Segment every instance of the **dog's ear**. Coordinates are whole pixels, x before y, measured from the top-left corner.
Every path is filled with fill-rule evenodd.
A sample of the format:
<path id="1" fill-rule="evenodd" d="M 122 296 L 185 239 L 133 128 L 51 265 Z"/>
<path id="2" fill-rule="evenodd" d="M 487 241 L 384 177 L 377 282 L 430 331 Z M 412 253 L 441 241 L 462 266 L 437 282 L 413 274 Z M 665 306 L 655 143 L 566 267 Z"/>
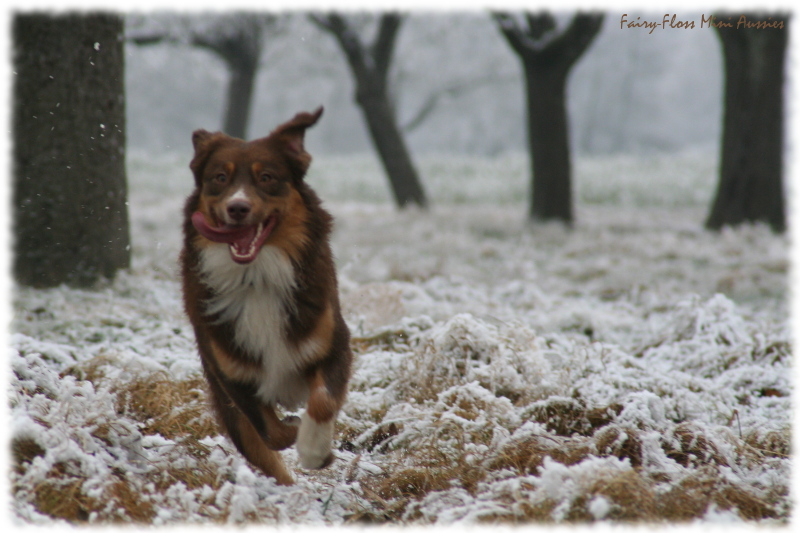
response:
<path id="1" fill-rule="evenodd" d="M 214 134 L 204 129 L 198 129 L 193 132 L 192 136 L 192 140 L 193 146 L 196 152 L 203 146 L 208 143 L 207 142 Z"/>
<path id="2" fill-rule="evenodd" d="M 223 133 L 219 132 L 212 133 L 202 129 L 198 129 L 192 133 L 192 141 L 195 152 L 194 156 L 190 164 L 190 168 L 194 174 L 196 183 L 199 187 L 201 181 L 202 169 L 214 149 L 219 145 L 222 140 L 229 137 Z"/>
<path id="3" fill-rule="evenodd" d="M 280 143 L 292 162 L 295 163 L 301 174 L 305 173 L 311 161 L 311 156 L 305 151 L 304 144 L 304 137 L 306 129 L 314 125 L 319 119 L 323 112 L 323 107 L 319 107 L 314 113 L 303 112 L 296 114 L 294 118 L 287 122 L 279 126 L 269 135 L 268 139 Z"/>

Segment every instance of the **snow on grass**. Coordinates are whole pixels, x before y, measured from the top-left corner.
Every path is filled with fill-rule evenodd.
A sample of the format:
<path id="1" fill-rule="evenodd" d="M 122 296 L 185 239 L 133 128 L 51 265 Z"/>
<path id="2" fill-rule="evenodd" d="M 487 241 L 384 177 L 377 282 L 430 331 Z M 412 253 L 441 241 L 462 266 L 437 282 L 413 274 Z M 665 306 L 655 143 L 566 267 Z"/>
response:
<path id="1" fill-rule="evenodd" d="M 317 158 L 308 179 L 337 219 L 334 237 L 343 308 L 354 338 L 355 368 L 348 400 L 338 422 L 337 459 L 329 469 L 311 473 L 300 468 L 293 448 L 283 454 L 298 484 L 282 488 L 250 467 L 218 431 L 207 408 L 204 384 L 191 328 L 183 314 L 177 272 L 182 204 L 192 185 L 187 153 L 155 159 L 132 153 L 129 163 L 133 266 L 94 290 L 16 288 L 10 355 L 13 513 L 19 523 L 263 523 L 312 525 L 381 522 L 434 524 L 625 521 L 786 523 L 791 513 L 789 456 L 792 384 L 787 292 L 788 240 L 757 224 L 710 234 L 701 228 L 713 185 L 713 166 L 704 157 L 587 159 L 576 162 L 577 221 L 572 231 L 556 224 L 526 225 L 526 158 L 510 155 L 495 159 L 427 157 L 419 165 L 434 207 L 428 212 L 394 210 L 379 165 L 370 158 Z"/>

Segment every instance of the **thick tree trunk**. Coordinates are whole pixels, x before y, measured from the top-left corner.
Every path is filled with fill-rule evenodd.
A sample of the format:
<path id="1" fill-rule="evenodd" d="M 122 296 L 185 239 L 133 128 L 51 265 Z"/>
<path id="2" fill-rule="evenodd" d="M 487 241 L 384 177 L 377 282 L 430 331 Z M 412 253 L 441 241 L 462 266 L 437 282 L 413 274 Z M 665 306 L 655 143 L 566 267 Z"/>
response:
<path id="1" fill-rule="evenodd" d="M 525 75 L 529 153 L 531 160 L 531 178 L 529 219 L 533 221 L 558 220 L 570 225 L 573 221 L 571 167 L 566 102 L 566 85 L 569 72 L 594 39 L 602 26 L 603 14 L 577 13 L 566 30 L 559 31 L 554 17 L 548 13 L 525 13 L 524 24 L 516 17 L 506 13 L 495 13 L 494 17 L 501 32 L 521 61 Z"/>
<path id="2" fill-rule="evenodd" d="M 566 76 L 558 69 L 528 63 L 525 68 L 528 112 L 528 137 L 532 179 L 529 218 L 539 221 L 556 219 L 569 223 L 573 221 L 571 182 L 571 167 L 565 94 Z"/>
<path id="3" fill-rule="evenodd" d="M 725 28 L 717 27 L 722 44 L 725 68 L 724 111 L 719 184 L 706 226 L 711 229 L 719 229 L 724 226 L 756 221 L 767 222 L 777 233 L 786 229 L 784 193 L 782 179 L 783 165 L 783 100 L 785 57 L 789 28 Z M 767 20 L 767 16 L 747 14 L 747 20 Z M 788 22 L 788 17 L 773 17 Z M 728 18 L 719 16 L 720 21 Z"/>
<path id="4" fill-rule="evenodd" d="M 81 15 L 19 14 L 13 18 L 13 63 L 15 72 L 13 92 L 13 189 L 14 252 L 13 271 L 18 283 L 38 287 L 55 286 L 64 283 L 76 286 L 91 286 L 101 277 L 111 278 L 117 270 L 130 265 L 130 242 L 126 201 L 123 24 L 121 17 L 101 14 Z"/>

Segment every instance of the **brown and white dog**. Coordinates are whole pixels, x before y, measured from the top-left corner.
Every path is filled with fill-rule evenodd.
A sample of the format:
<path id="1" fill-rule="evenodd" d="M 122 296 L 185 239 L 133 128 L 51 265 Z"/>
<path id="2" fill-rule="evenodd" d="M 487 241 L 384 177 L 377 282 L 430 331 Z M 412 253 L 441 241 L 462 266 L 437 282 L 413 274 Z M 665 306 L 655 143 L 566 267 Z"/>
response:
<path id="1" fill-rule="evenodd" d="M 240 452 L 253 464 L 282 484 L 294 483 L 278 452 L 296 443 L 301 466 L 309 469 L 324 468 L 333 460 L 332 447 L 335 419 L 344 401 L 351 368 L 349 333 L 340 311 L 335 270 L 328 240 L 333 218 L 321 207 L 319 198 L 303 180 L 312 157 L 304 150 L 304 130 L 316 123 L 322 113 L 322 107 L 314 113 L 300 113 L 263 138 L 248 142 L 224 134 L 198 130 L 193 133 L 194 157 L 190 165 L 197 186 L 185 204 L 184 240 L 181 261 L 185 310 L 193 326 L 213 405 L 220 424 Z M 307 408 L 301 417 L 279 418 L 275 406 L 294 409 L 305 403 Z"/>

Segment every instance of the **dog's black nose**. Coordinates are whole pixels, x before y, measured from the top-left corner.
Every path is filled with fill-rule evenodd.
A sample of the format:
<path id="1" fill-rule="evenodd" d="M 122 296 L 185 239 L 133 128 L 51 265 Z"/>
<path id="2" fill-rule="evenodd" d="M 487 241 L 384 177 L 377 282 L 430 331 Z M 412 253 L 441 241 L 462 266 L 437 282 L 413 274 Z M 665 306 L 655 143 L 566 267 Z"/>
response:
<path id="1" fill-rule="evenodd" d="M 231 201 L 227 206 L 227 213 L 231 219 L 238 222 L 243 220 L 250 213 L 251 209 L 251 205 L 249 202 L 242 200 Z"/>

